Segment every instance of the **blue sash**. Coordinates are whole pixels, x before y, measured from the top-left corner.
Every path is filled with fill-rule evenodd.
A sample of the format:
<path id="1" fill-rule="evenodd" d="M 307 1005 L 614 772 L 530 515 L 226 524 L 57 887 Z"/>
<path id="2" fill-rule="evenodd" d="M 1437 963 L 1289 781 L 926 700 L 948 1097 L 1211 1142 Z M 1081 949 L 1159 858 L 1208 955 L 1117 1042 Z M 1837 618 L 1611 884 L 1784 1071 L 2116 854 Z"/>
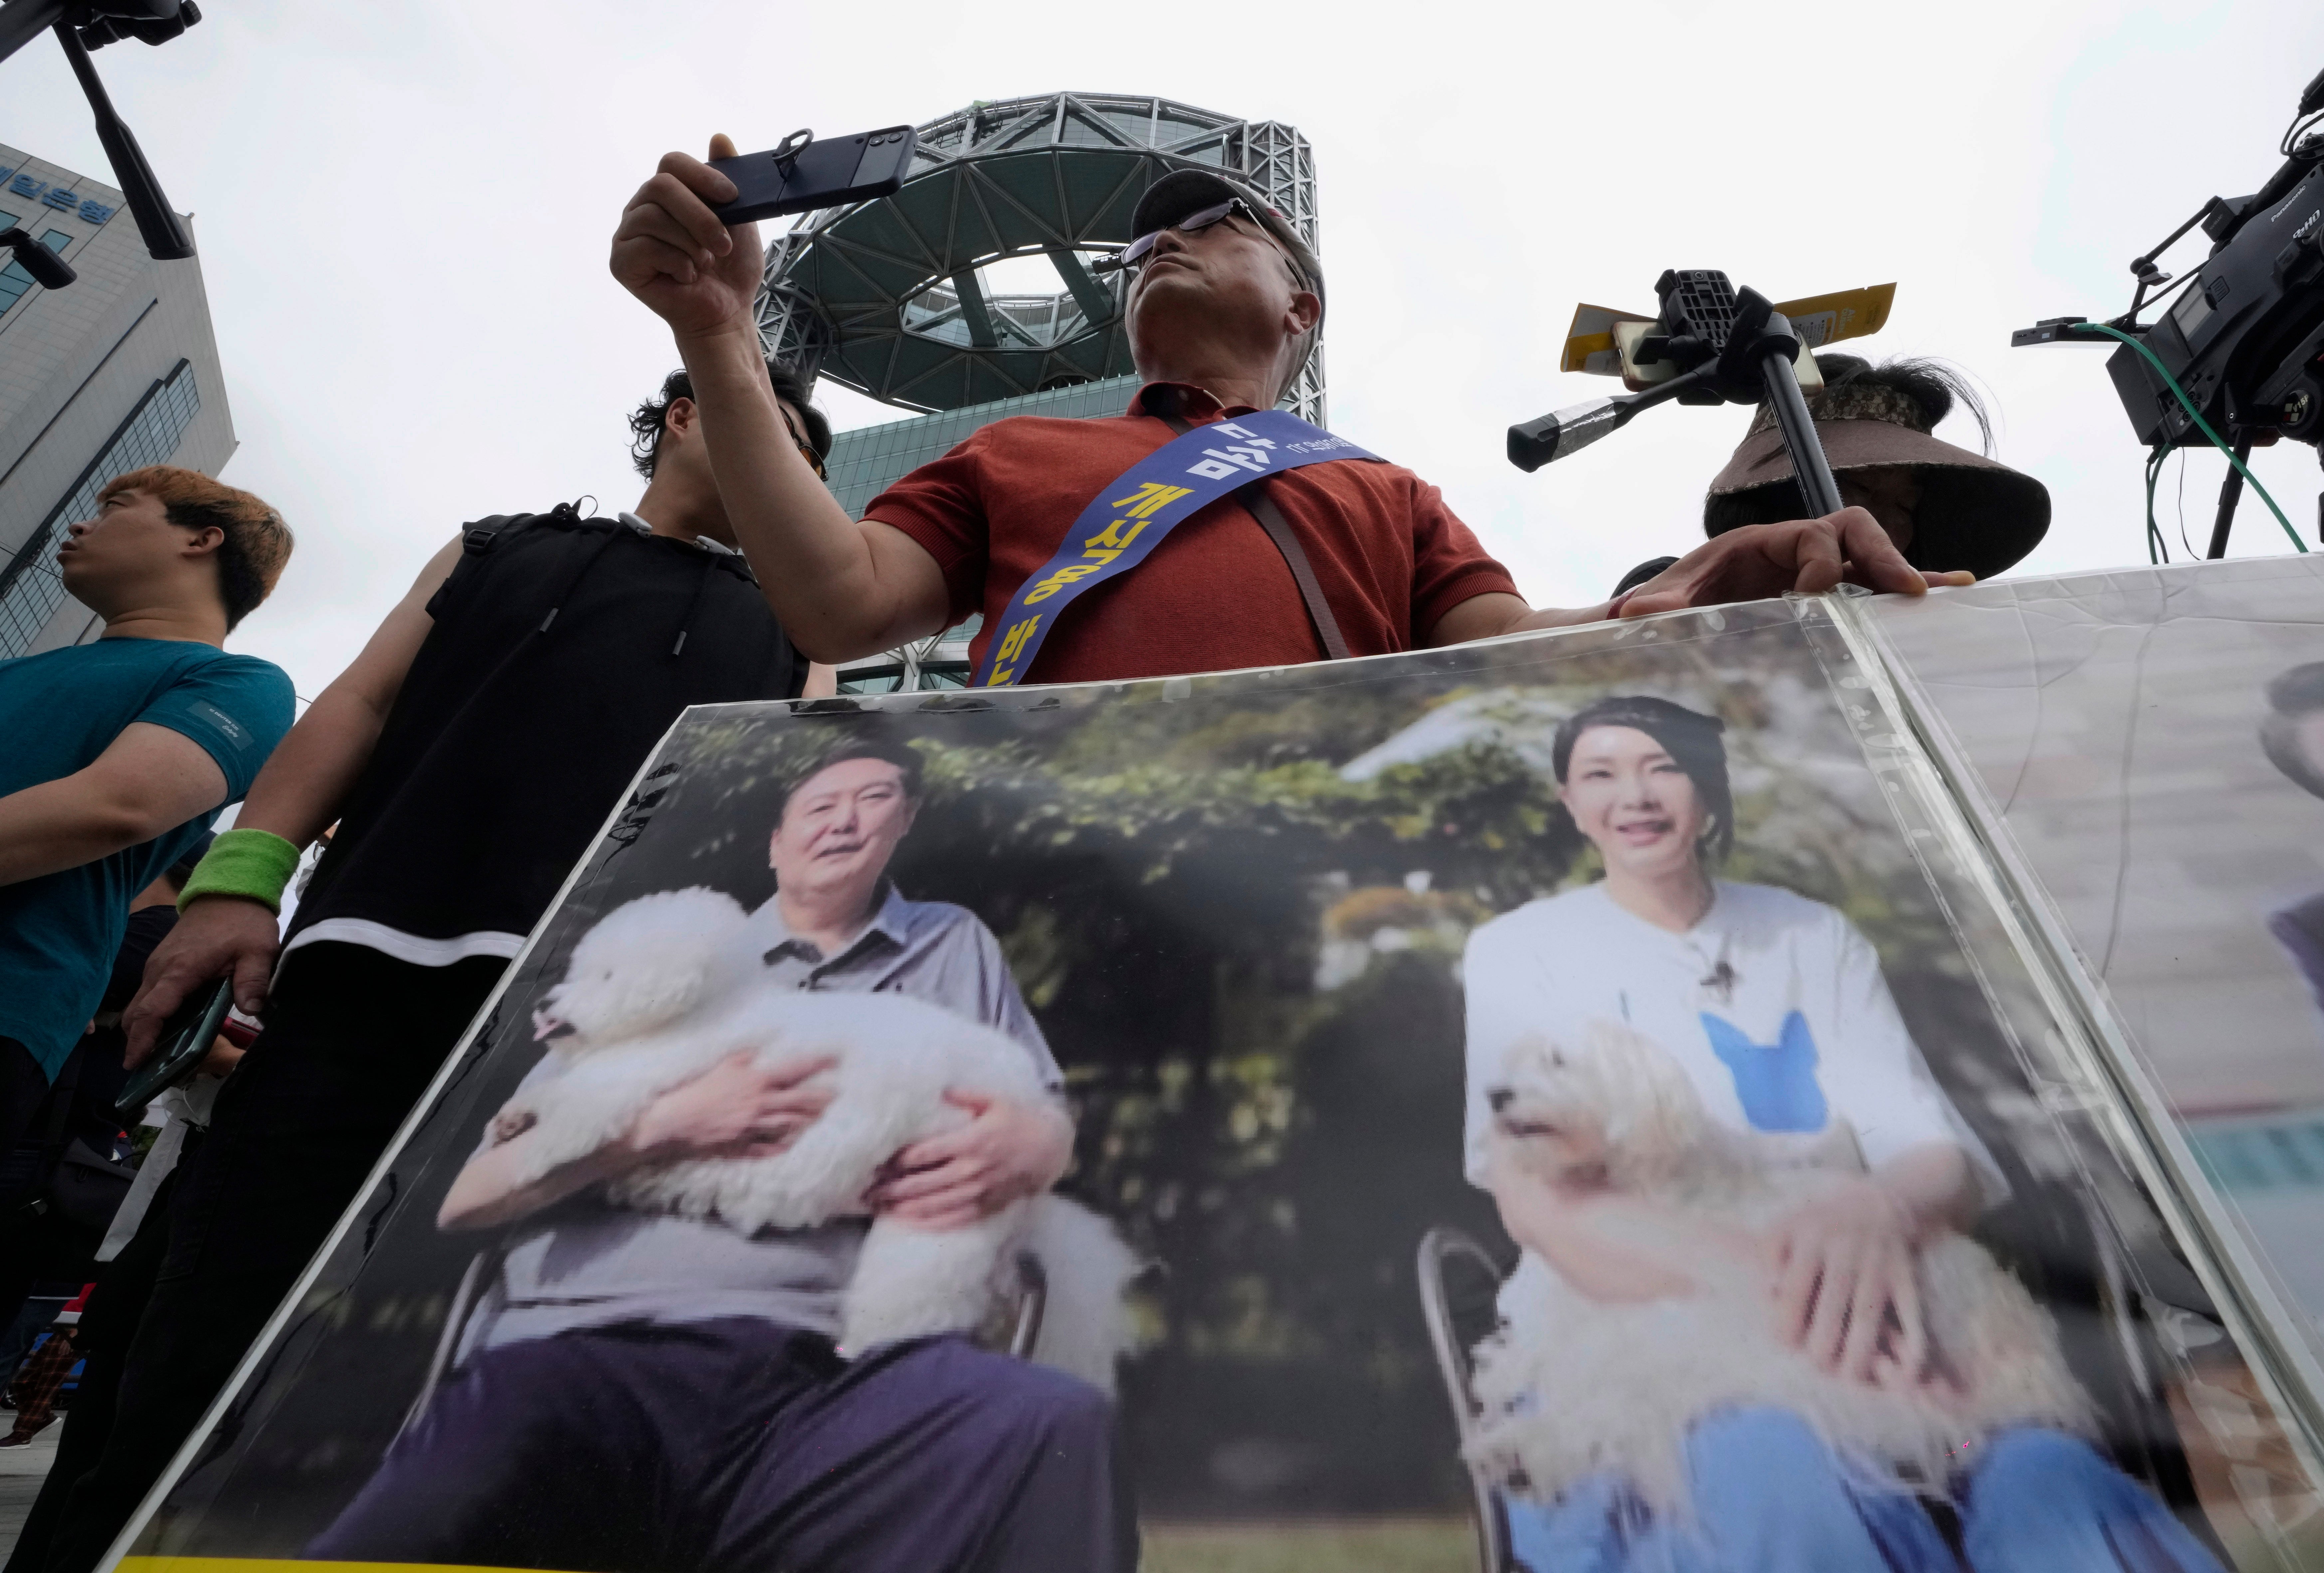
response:
<path id="1" fill-rule="evenodd" d="M 1103 489 L 1077 518 L 1054 557 L 1022 584 L 997 626 L 973 679 L 973 686 L 1010 685 L 1026 670 L 1064 611 L 1078 595 L 1139 566 L 1178 524 L 1203 508 L 1259 478 L 1318 463 L 1347 459 L 1377 460 L 1378 456 L 1282 410 L 1267 410 L 1188 430 L 1140 461 Z"/>

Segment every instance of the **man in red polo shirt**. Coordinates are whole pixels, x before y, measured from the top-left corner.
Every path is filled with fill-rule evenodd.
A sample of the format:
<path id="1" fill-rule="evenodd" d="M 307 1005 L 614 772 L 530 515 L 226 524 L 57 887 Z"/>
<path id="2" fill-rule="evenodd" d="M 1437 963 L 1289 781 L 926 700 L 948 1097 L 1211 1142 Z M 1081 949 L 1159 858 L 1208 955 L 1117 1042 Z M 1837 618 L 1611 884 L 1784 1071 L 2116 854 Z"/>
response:
<path id="1" fill-rule="evenodd" d="M 1122 417 L 1083 421 L 1018 417 L 991 424 L 875 498 L 862 521 L 849 520 L 785 437 L 766 391 L 752 308 L 762 260 L 754 225 L 723 226 L 709 207 L 736 195 L 732 183 L 700 161 L 674 152 L 633 198 L 613 238 L 611 268 L 622 283 L 670 324 L 694 386 L 721 495 L 770 603 L 800 649 L 823 663 L 845 661 L 939 631 L 973 611 L 986 614 L 976 662 L 1019 584 L 1050 559 L 1086 504 L 1181 429 L 1274 407 L 1309 354 L 1323 312 L 1322 269 L 1288 225 L 1250 191 L 1208 171 L 1178 170 L 1155 182 L 1136 208 L 1126 317 L 1134 359 L 1147 383 Z M 1296 577 L 1302 556 L 1351 655 L 1379 654 L 1689 606 L 1828 589 L 1844 578 L 1879 590 L 1920 593 L 1931 581 L 1906 564 L 1868 512 L 1851 507 L 1823 520 L 1748 527 L 1720 535 L 1621 600 L 1577 610 L 1534 609 L 1432 486 L 1396 465 L 1344 461 L 1274 474 L 1265 485 L 1296 547 L 1278 547 L 1240 492 L 1188 517 L 1143 563 L 1072 603 L 1019 682 L 1109 680 L 1313 661 L 1326 655 L 1323 634 Z M 711 157 L 733 152 L 720 136 Z"/>

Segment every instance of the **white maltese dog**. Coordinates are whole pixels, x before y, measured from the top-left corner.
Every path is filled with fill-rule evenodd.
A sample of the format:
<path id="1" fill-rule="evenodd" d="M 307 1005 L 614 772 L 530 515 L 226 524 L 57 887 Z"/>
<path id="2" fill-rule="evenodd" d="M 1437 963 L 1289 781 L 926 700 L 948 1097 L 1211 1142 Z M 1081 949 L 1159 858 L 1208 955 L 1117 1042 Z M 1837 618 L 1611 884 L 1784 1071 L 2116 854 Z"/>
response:
<path id="1" fill-rule="evenodd" d="M 1771 1405 L 1801 1416 L 1841 1453 L 1873 1458 L 1932 1485 L 1941 1484 L 1975 1442 L 2004 1427 L 2027 1423 L 2087 1432 L 2091 1405 L 2066 1367 L 2051 1319 L 1982 1246 L 1950 1231 L 1923 1242 L 1916 1258 L 1922 1310 L 1932 1350 L 1932 1375 L 1868 1383 L 1828 1372 L 1778 1334 L 1771 1295 L 1773 1274 L 1755 1250 L 1699 1254 L 1688 1265 L 1695 1292 L 1650 1301 L 1600 1302 L 1582 1293 L 1529 1250 L 1500 1292 L 1501 1327 L 1477 1347 L 1474 1387 L 1484 1411 L 1470 1457 L 1527 1495 L 1545 1502 L 1599 1471 L 1622 1474 L 1655 1512 L 1686 1513 L 1683 1449 L 1689 1428 L 1722 1406 Z M 1860 1160 L 1852 1133 L 1837 1125 L 1820 1154 L 1772 1162 L 1765 1143 L 1712 1124 L 1686 1073 L 1655 1044 L 1627 1027 L 1599 1021 L 1577 1045 L 1536 1039 L 1514 1047 L 1489 1094 L 1496 1161 L 1545 1179 L 1662 1201 L 1746 1237 L 1759 1234 Z"/>
<path id="2" fill-rule="evenodd" d="M 608 1199 L 629 1207 L 718 1219 L 742 1232 L 806 1228 L 867 1212 L 862 1198 L 890 1158 L 914 1143 L 966 1123 L 971 1115 L 945 1098 L 948 1090 L 1031 1103 L 1049 1097 L 1024 1045 L 978 1022 L 897 993 L 807 992 L 767 985 L 742 943 L 745 913 L 730 897 L 698 887 L 646 896 L 608 913 L 576 944 L 563 981 L 547 992 L 535 1021 L 543 1033 L 567 1026 L 549 1051 L 565 1062 L 563 1073 L 514 1097 L 494 1119 L 496 1135 L 532 1132 L 525 1179 L 537 1178 L 621 1138 L 651 1101 L 738 1052 L 755 1052 L 765 1063 L 829 1055 L 836 1063 L 816 1079 L 834 1098 L 788 1147 L 776 1156 L 686 1159 L 637 1170 L 609 1185 Z M 1139 1265 L 1107 1220 L 1061 1197 L 1020 1199 L 973 1225 L 932 1231 L 875 1217 L 844 1296 L 841 1348 L 853 1355 L 886 1341 L 981 1328 L 1016 1284 L 1019 1253 L 1034 1256 L 1044 1271 L 1047 1295 L 1033 1358 L 1112 1392 L 1115 1364 L 1133 1341 L 1123 1292 Z"/>

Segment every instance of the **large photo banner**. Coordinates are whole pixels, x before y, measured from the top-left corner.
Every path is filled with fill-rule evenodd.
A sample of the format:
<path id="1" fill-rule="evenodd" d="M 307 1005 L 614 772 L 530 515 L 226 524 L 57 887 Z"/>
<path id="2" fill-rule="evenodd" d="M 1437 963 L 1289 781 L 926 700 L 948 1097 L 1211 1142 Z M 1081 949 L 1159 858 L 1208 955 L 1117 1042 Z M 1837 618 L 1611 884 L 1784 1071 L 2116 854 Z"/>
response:
<path id="1" fill-rule="evenodd" d="M 1985 867 L 1846 604 L 1765 603 L 1399 657 L 1158 682 L 696 709 L 673 730 L 350 1218 L 124 1544 L 123 1568 L 355 1562 L 637 1573 L 706 1570 L 1315 1570 L 2282 1569 L 2320 1564 L 2310 1413 L 2282 1327 L 2209 1248 L 2203 1175 L 2153 1144 L 2107 1075 L 2102 998 L 2060 977 Z"/>
<path id="2" fill-rule="evenodd" d="M 2324 568 L 2303 557 L 2189 565 L 1997 584 L 1871 606 L 1890 651 L 1959 752 L 1961 772 L 2007 828 L 2187 1133 L 2197 1157 L 2230 1199 L 2324 1352 Z"/>

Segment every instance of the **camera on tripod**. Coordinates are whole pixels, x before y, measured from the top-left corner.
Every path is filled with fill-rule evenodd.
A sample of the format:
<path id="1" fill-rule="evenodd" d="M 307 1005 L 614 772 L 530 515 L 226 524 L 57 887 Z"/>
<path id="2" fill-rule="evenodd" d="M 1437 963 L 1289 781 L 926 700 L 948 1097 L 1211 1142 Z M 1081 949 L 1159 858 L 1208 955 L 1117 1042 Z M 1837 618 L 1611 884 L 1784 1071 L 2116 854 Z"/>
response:
<path id="1" fill-rule="evenodd" d="M 1669 269 L 1656 283 L 1661 309 L 1653 318 L 1586 305 L 1578 308 L 1560 369 L 1622 376 L 1629 395 L 1595 399 L 1509 428 L 1506 446 L 1510 463 L 1529 473 L 1591 445 L 1655 404 L 1769 403 L 1783 432 L 1803 507 L 1814 517 L 1839 511 L 1840 499 L 1804 398 L 1823 386 L 1812 350 L 1835 340 L 1874 332 L 1884 323 L 1894 296 L 1894 284 L 1776 304 L 1749 287 L 1737 289 L 1723 271 Z"/>
<path id="2" fill-rule="evenodd" d="M 2137 286 L 2128 312 L 2101 324 L 2079 317 L 2050 318 L 2012 335 L 2014 346 L 2072 342 L 2116 342 L 2108 370 L 2138 440 L 2153 451 L 2149 472 L 2170 449 L 2212 442 L 2230 455 L 2231 467 L 2209 556 L 2221 557 L 2252 448 L 2287 438 L 2313 445 L 2324 440 L 2324 71 L 2308 83 L 2279 150 L 2286 161 L 2255 194 L 2232 198 L 2213 198 L 2156 246 L 2129 263 Z M 2155 263 L 2161 253 L 2200 225 L 2213 244 L 2201 264 L 2177 281 L 2176 297 L 2153 323 L 2139 323 L 2137 315 L 2174 280 Z"/>

